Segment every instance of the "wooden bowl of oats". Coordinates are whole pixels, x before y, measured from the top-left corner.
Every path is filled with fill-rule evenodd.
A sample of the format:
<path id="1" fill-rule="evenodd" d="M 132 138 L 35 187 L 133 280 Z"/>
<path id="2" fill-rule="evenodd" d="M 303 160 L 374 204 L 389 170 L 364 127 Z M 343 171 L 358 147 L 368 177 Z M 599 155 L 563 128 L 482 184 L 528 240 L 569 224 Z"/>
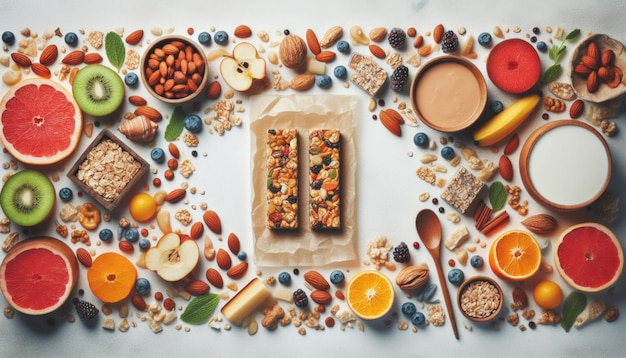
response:
<path id="1" fill-rule="evenodd" d="M 484 276 L 475 276 L 468 279 L 462 283 L 458 290 L 457 301 L 462 314 L 468 319 L 475 322 L 486 322 L 496 318 L 499 314 L 503 306 L 504 297 L 502 289 L 498 283 L 490 277 Z"/>

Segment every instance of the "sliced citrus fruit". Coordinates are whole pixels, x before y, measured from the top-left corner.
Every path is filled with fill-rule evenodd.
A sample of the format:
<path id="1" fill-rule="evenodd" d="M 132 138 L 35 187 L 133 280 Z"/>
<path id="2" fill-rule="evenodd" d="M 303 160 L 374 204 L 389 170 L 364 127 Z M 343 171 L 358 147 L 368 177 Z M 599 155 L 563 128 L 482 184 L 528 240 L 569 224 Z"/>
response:
<path id="1" fill-rule="evenodd" d="M 9 153 L 22 163 L 37 165 L 48 165 L 56 163 L 64 159 L 74 151 L 80 139 L 82 128 L 82 114 L 80 109 L 69 91 L 59 84 L 47 79 L 28 79 L 21 82 L 9 89 L 0 102 L 0 139 Z"/>
<path id="2" fill-rule="evenodd" d="M 593 223 L 580 223 L 565 229 L 557 241 L 554 256 L 556 267 L 563 279 L 572 287 L 583 292 L 598 292 L 611 286 L 618 280 L 622 272 L 624 264 L 623 250 L 618 239 L 611 230 L 601 224 Z"/>
<path id="3" fill-rule="evenodd" d="M 378 271 L 372 270 L 358 272 L 349 282 L 346 291 L 346 298 L 349 308 L 358 316 L 367 320 L 373 320 L 381 317 L 388 313 L 392 306 L 394 301 L 394 291 L 391 281 L 383 274 Z"/>
<path id="4" fill-rule="evenodd" d="M 541 251 L 537 242 L 530 233 L 520 230 L 511 230 L 503 233 L 495 239 L 491 245 L 489 253 L 489 263 L 492 270 L 498 277 L 506 280 L 519 281 L 524 280 L 534 275 L 539 269 L 541 262 Z"/>
<path id="5" fill-rule="evenodd" d="M 40 315 L 52 312 L 59 308 L 68 299 L 76 284 L 79 270 L 78 263 L 71 249 L 61 241 L 50 237 L 39 237 L 25 240 L 15 245 L 5 257 L 0 267 L 0 288 L 8 303 L 17 311 L 31 315 Z"/>
<path id="6" fill-rule="evenodd" d="M 538 283 L 534 288 L 533 293 L 533 297 L 535 301 L 541 308 L 546 309 L 554 309 L 560 305 L 564 296 L 560 287 L 556 282 L 549 280 L 543 280 Z"/>
<path id="7" fill-rule="evenodd" d="M 120 254 L 113 252 L 108 252 L 100 255 L 94 260 L 92 265 L 87 272 L 87 277 L 90 288 L 94 295 L 102 301 L 106 303 L 113 303 L 118 302 L 128 297 L 134 286 L 137 276 L 137 272 L 135 266 L 125 257 Z"/>

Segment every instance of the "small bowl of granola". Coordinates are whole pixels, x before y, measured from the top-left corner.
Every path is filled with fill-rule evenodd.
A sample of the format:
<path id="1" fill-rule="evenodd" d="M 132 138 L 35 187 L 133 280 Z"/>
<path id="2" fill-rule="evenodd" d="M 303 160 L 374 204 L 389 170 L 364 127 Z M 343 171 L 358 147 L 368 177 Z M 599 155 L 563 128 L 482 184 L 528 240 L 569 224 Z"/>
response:
<path id="1" fill-rule="evenodd" d="M 468 319 L 475 322 L 486 322 L 496 318 L 499 314 L 503 306 L 504 297 L 502 289 L 496 281 L 489 277 L 485 276 L 475 276 L 468 279 L 462 283 L 458 290 L 457 301 L 462 314 Z"/>

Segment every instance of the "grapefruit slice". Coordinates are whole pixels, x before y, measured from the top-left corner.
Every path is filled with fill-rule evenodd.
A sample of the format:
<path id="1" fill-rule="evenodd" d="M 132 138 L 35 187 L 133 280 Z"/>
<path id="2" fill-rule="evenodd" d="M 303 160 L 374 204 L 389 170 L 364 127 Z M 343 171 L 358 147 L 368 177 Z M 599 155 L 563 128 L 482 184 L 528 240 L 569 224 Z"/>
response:
<path id="1" fill-rule="evenodd" d="M 78 262 L 71 249 L 62 241 L 49 237 L 40 237 L 28 239 L 17 244 L 8 252 L 0 266 L 0 288 L 7 302 L 17 311 L 31 315 L 42 315 L 55 311 L 68 299 L 76 284 L 78 276 Z"/>
<path id="2" fill-rule="evenodd" d="M 358 272 L 349 282 L 346 289 L 347 295 L 346 300 L 351 310 L 358 316 L 366 320 L 374 320 L 380 318 L 389 312 L 394 302 L 394 290 L 391 281 L 383 274 L 378 271 L 372 270 Z"/>
<path id="3" fill-rule="evenodd" d="M 618 239 L 611 230 L 600 224 L 588 222 L 574 225 L 564 230 L 557 242 L 554 254 L 555 263 L 558 271 L 564 280 L 575 289 L 585 292 L 597 292 L 609 288 L 618 280 L 622 272 L 624 264 L 623 250 Z"/>
<path id="4" fill-rule="evenodd" d="M 27 79 L 10 88 L 0 103 L 0 139 L 9 153 L 22 163 L 36 165 L 48 165 L 56 163 L 68 157 L 75 149 L 80 139 L 82 128 L 82 112 L 69 91 L 59 84 L 48 79 Z"/>

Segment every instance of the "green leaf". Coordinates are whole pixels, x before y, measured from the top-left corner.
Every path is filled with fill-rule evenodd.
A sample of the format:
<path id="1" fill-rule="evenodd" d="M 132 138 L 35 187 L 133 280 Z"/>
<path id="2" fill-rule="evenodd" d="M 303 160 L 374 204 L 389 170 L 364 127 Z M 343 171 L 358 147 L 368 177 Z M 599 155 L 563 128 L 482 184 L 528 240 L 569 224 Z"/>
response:
<path id="1" fill-rule="evenodd" d="M 561 325 L 564 330 L 568 332 L 575 322 L 576 319 L 580 313 L 584 311 L 586 304 L 587 298 L 582 292 L 574 291 L 568 295 L 564 302 Z"/>
<path id="2" fill-rule="evenodd" d="M 495 182 L 490 185 L 489 191 L 489 198 L 492 209 L 494 212 L 499 210 L 503 208 L 506 202 L 507 194 L 503 184 L 500 182 Z"/>
<path id="3" fill-rule="evenodd" d="M 542 83 L 546 84 L 554 81 L 560 77 L 562 70 L 562 68 L 560 64 L 556 63 L 555 64 L 549 67 L 544 73 L 541 79 Z"/>
<path id="4" fill-rule="evenodd" d="M 125 47 L 124 43 L 121 38 L 117 33 L 113 32 L 107 32 L 105 39 L 105 48 L 107 57 L 110 63 L 119 71 L 124 64 L 125 56 Z"/>
<path id="5" fill-rule="evenodd" d="M 561 46 L 557 45 L 552 45 L 548 53 L 549 57 L 552 61 L 557 62 L 558 54 L 559 54 L 559 50 Z"/>
<path id="6" fill-rule="evenodd" d="M 185 323 L 197 325 L 205 323 L 213 313 L 217 307 L 219 300 L 219 295 L 212 293 L 208 293 L 201 296 L 198 296 L 191 300 L 180 317 Z"/>
<path id="7" fill-rule="evenodd" d="M 169 121 L 165 131 L 164 136 L 165 140 L 170 141 L 176 140 L 176 139 L 182 132 L 184 128 L 184 119 L 186 114 L 182 106 L 177 106 L 174 110 Z"/>
<path id="8" fill-rule="evenodd" d="M 573 30 L 569 33 L 566 36 L 565 40 L 572 41 L 576 39 L 577 39 L 580 34 L 580 29 L 577 29 Z"/>

